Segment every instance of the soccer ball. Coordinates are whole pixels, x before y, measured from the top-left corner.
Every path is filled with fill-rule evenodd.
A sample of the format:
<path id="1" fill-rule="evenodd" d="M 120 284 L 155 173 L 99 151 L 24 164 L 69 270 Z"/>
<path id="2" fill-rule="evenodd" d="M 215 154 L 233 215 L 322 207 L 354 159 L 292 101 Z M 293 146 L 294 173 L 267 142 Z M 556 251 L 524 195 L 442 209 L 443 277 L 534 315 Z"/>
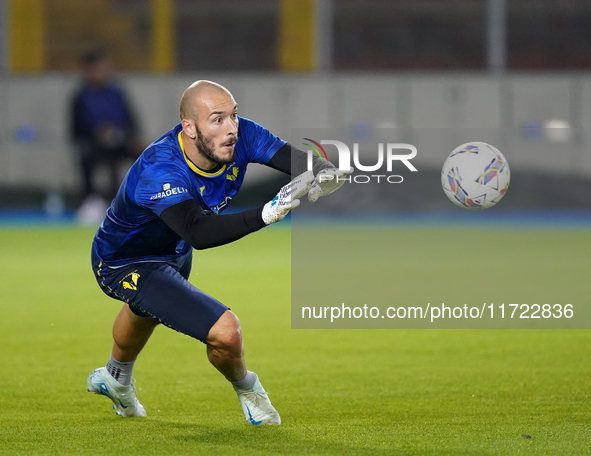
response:
<path id="1" fill-rule="evenodd" d="M 499 150 L 487 143 L 474 141 L 464 144 L 456 148 L 448 157 L 444 163 L 441 176 L 443 189 L 448 198 L 456 205 L 465 209 L 478 210 L 490 208 L 500 201 L 507 191 L 510 181 L 510 172 L 508 164 L 505 158 Z"/>

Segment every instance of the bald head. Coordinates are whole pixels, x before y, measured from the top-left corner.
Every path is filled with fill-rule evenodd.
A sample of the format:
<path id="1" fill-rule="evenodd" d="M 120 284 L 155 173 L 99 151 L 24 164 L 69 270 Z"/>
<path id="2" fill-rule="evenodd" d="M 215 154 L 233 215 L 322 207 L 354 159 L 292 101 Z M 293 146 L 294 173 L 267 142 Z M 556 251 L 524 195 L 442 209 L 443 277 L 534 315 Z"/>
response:
<path id="1" fill-rule="evenodd" d="M 200 112 L 205 108 L 210 108 L 214 107 L 216 103 L 222 100 L 233 99 L 232 94 L 224 87 L 214 82 L 205 80 L 199 80 L 190 85 L 184 92 L 181 98 L 180 105 L 180 116 L 181 120 L 186 119 L 196 120 Z"/>
<path id="2" fill-rule="evenodd" d="M 185 90 L 181 98 L 180 107 L 180 113 L 182 129 L 182 138 L 186 155 L 195 165 L 203 170 L 210 170 L 222 164 L 231 163 L 234 158 L 234 149 L 238 139 L 238 128 L 239 120 L 236 103 L 231 93 L 221 85 L 210 81 L 201 80 L 195 82 Z"/>

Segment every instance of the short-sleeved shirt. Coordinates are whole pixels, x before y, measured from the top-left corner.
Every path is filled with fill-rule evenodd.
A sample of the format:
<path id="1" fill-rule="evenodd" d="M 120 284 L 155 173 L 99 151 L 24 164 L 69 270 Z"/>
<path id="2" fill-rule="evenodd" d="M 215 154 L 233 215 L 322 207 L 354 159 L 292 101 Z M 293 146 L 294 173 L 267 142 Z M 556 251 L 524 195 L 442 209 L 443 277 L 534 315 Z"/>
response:
<path id="1" fill-rule="evenodd" d="M 105 265 L 114 267 L 134 262 L 153 261 L 166 262 L 173 265 L 191 251 L 192 247 L 161 220 L 159 216 L 166 208 L 189 199 L 194 199 L 206 213 L 219 214 L 226 208 L 243 183 L 247 165 L 253 163 L 266 164 L 281 147 L 286 143 L 253 121 L 239 117 L 239 133 L 233 161 L 210 174 L 196 167 L 186 156 L 181 136 L 182 128 L 181 123 L 151 144 L 129 170 L 120 188 L 95 236 L 93 246 L 94 252 Z"/>

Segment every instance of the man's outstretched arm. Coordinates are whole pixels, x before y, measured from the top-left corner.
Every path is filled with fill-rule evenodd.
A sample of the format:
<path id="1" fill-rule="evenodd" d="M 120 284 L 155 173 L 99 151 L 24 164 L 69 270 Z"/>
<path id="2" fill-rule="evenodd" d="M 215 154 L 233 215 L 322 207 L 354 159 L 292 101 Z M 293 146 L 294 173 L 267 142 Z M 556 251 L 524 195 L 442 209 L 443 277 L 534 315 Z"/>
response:
<path id="1" fill-rule="evenodd" d="M 161 213 L 160 218 L 174 231 L 196 249 L 201 250 L 226 244 L 239 239 L 266 226 L 261 215 L 263 207 L 248 210 L 240 213 L 216 216 L 217 215 L 206 215 L 203 210 L 194 199 L 190 199 L 169 207 Z"/>
<path id="2" fill-rule="evenodd" d="M 310 171 L 298 176 L 281 188 L 273 200 L 261 207 L 234 214 L 222 215 L 207 215 L 194 199 L 189 199 L 166 208 L 159 217 L 174 231 L 196 249 L 201 250 L 226 244 L 237 240 L 268 225 L 282 220 L 291 209 L 299 206 L 299 199 L 308 192 L 314 181 L 314 177 Z"/>

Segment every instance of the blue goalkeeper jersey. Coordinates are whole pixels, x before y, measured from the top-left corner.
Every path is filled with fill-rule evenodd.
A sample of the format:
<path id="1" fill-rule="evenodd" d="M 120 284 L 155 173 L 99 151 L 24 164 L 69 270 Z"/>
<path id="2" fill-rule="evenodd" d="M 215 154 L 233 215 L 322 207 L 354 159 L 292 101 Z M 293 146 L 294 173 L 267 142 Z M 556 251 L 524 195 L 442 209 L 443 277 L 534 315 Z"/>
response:
<path id="1" fill-rule="evenodd" d="M 250 162 L 266 164 L 281 147 L 286 143 L 253 121 L 239 117 L 239 135 L 235 148 L 234 161 L 212 173 L 198 169 L 185 154 L 181 134 L 182 128 L 181 123 L 151 144 L 131 167 L 94 238 L 93 249 L 101 261 L 110 267 L 144 261 L 160 261 L 175 264 L 193 248 L 158 217 L 166 208 L 189 199 L 194 199 L 205 211 L 217 214 L 223 211 L 242 185 L 247 167 Z"/>

